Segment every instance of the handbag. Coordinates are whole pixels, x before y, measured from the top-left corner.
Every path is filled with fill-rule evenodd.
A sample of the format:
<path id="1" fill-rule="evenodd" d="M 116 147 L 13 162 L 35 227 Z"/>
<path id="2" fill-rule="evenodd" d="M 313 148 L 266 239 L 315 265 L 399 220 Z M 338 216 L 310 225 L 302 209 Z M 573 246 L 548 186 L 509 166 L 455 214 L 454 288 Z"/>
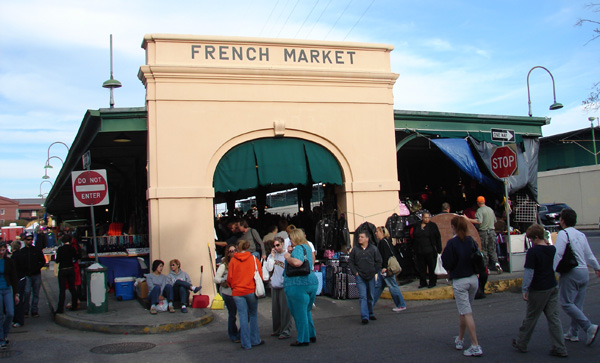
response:
<path id="1" fill-rule="evenodd" d="M 403 271 L 398 261 L 395 256 L 394 257 L 393 251 L 389 245 L 389 243 L 386 239 L 386 244 L 392 253 L 387 262 L 387 269 L 386 273 L 388 273 L 388 276 L 394 276 L 399 274 Z"/>
<path id="2" fill-rule="evenodd" d="M 434 271 L 435 275 L 446 275 L 448 274 L 446 270 L 443 267 L 441 258 L 441 254 L 438 254 L 437 257 L 437 261 L 436 266 Z"/>
<path id="3" fill-rule="evenodd" d="M 303 244 L 300 246 L 302 247 L 304 254 L 304 260 L 301 266 L 297 267 L 295 267 L 288 263 L 286 263 L 285 272 L 286 276 L 288 277 L 305 276 L 310 274 L 310 266 L 307 257 L 306 249 Z"/>
<path id="4" fill-rule="evenodd" d="M 267 294 L 265 294 L 265 289 L 264 284 L 259 271 L 256 265 L 256 259 L 253 255 L 254 259 L 255 269 L 254 277 L 255 285 L 255 295 L 259 298 L 263 297 Z"/>
<path id="5" fill-rule="evenodd" d="M 474 273 L 478 275 L 482 275 L 485 274 L 486 270 L 486 264 L 484 260 L 484 256 L 483 255 L 477 246 L 475 242 L 471 238 L 473 246 L 473 251 L 471 255 L 471 261 Z"/>
<path id="6" fill-rule="evenodd" d="M 565 230 L 565 234 L 567 235 L 568 242 L 565 248 L 563 256 L 556 268 L 556 272 L 562 274 L 567 273 L 577 266 L 578 266 L 578 262 L 572 249 L 570 245 L 570 239 L 568 234 Z"/>

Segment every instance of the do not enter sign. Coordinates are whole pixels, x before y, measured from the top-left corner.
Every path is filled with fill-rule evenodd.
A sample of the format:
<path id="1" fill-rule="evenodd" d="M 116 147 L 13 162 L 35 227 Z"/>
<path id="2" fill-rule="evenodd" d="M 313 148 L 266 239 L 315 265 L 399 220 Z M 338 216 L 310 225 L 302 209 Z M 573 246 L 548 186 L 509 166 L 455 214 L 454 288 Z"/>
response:
<path id="1" fill-rule="evenodd" d="M 74 207 L 81 207 L 101 205 L 105 205 L 109 204 L 106 170 L 90 170 L 88 171 L 80 171 L 72 172 L 72 183 L 74 202 Z"/>
<path id="2" fill-rule="evenodd" d="M 490 162 L 492 171 L 498 178 L 505 178 L 517 174 L 518 169 L 517 156 L 517 152 L 513 149 L 517 146 L 513 145 L 497 147 L 492 154 Z"/>

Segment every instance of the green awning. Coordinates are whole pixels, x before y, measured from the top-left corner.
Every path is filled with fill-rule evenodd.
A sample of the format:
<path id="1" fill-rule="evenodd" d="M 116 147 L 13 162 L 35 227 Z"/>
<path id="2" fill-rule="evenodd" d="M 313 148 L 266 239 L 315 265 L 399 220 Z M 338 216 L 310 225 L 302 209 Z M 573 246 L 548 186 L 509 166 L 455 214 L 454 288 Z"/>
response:
<path id="1" fill-rule="evenodd" d="M 292 138 L 265 138 L 244 143 L 235 147 L 226 153 L 217 166 L 214 177 L 214 184 L 215 192 L 232 192 L 240 190 L 257 188 L 258 186 L 311 184 L 315 183 L 342 184 L 341 170 L 337 161 L 329 151 L 323 147 L 310 141 Z"/>

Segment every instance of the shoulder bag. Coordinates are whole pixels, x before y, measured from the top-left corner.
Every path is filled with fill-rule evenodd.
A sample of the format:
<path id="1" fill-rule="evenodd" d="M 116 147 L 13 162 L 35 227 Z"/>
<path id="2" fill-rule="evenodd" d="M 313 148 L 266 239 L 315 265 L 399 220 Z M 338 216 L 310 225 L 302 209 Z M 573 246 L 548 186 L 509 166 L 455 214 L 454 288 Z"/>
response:
<path id="1" fill-rule="evenodd" d="M 471 261 L 474 273 L 478 275 L 484 275 L 486 271 L 486 264 L 484 260 L 484 256 L 483 255 L 479 249 L 476 243 L 472 238 L 471 241 L 473 248 L 471 256 Z"/>
<path id="2" fill-rule="evenodd" d="M 387 268 L 388 276 L 394 276 L 399 274 L 403 271 L 391 248 L 389 244 L 389 240 L 386 239 L 386 244 L 392 253 L 387 262 Z"/>
<path id="3" fill-rule="evenodd" d="M 301 276 L 305 276 L 310 274 L 310 265 L 308 260 L 307 257 L 306 249 L 304 245 L 300 245 L 300 247 L 302 247 L 304 254 L 304 260 L 301 266 L 297 267 L 292 266 L 290 263 L 286 263 L 285 272 L 286 276 L 291 277 Z"/>
<path id="4" fill-rule="evenodd" d="M 263 297 L 267 294 L 265 294 L 265 289 L 264 284 L 259 271 L 256 264 L 256 259 L 253 255 L 252 258 L 254 259 L 255 269 L 254 279 L 255 283 L 255 295 L 259 298 Z"/>
<path id="5" fill-rule="evenodd" d="M 570 239 L 568 233 L 564 231 L 567 236 L 568 242 L 566 245 L 563 256 L 556 268 L 556 272 L 563 274 L 567 273 L 577 266 L 578 266 L 578 262 L 572 249 L 570 245 Z"/>

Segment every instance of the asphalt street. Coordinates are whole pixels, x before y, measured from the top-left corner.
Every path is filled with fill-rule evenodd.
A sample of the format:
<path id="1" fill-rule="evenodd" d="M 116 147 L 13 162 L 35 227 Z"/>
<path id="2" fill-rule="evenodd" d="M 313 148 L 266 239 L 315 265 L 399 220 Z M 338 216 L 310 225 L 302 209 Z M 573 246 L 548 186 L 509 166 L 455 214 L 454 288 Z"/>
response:
<path id="1" fill-rule="evenodd" d="M 378 320 L 365 325 L 360 324 L 357 300 L 338 301 L 325 297 L 317 297 L 316 307 L 324 317 L 315 320 L 318 341 L 307 347 L 289 347 L 290 340 L 281 341 L 269 336 L 271 331 L 271 318 L 266 313 L 259 316 L 261 336 L 267 344 L 246 351 L 226 338 L 226 310 L 214 310 L 215 320 L 209 324 L 192 330 L 152 335 L 115 335 L 67 329 L 53 323 L 44 295 L 41 296 L 40 318 L 28 318 L 24 327 L 11 330 L 10 349 L 0 353 L 0 359 L 22 362 L 160 362 L 168 361 L 187 362 L 233 362 L 242 361 L 331 362 L 335 361 L 354 362 L 376 361 L 391 362 L 452 362 L 476 359 L 482 362 L 547 362 L 562 359 L 549 356 L 550 347 L 546 323 L 543 317 L 539 320 L 527 354 L 516 352 L 509 343 L 516 335 L 525 313 L 525 304 L 519 291 L 490 294 L 486 299 L 474 301 L 474 313 L 478 336 L 485 355 L 480 358 L 467 358 L 454 348 L 453 336 L 457 335 L 458 315 L 454 300 L 432 301 L 409 301 L 407 311 L 393 314 L 391 300 L 380 300 L 375 310 Z M 600 339 L 588 348 L 583 342 L 575 343 L 567 342 L 570 357 L 562 361 L 600 362 Z M 593 322 L 600 323 L 600 279 L 591 274 L 586 301 L 585 312 Z M 587 231 L 593 251 L 597 257 L 600 253 L 600 231 Z M 561 312 L 563 327 L 568 325 L 568 317 Z M 270 304 L 270 299 L 262 299 L 259 304 Z"/>

